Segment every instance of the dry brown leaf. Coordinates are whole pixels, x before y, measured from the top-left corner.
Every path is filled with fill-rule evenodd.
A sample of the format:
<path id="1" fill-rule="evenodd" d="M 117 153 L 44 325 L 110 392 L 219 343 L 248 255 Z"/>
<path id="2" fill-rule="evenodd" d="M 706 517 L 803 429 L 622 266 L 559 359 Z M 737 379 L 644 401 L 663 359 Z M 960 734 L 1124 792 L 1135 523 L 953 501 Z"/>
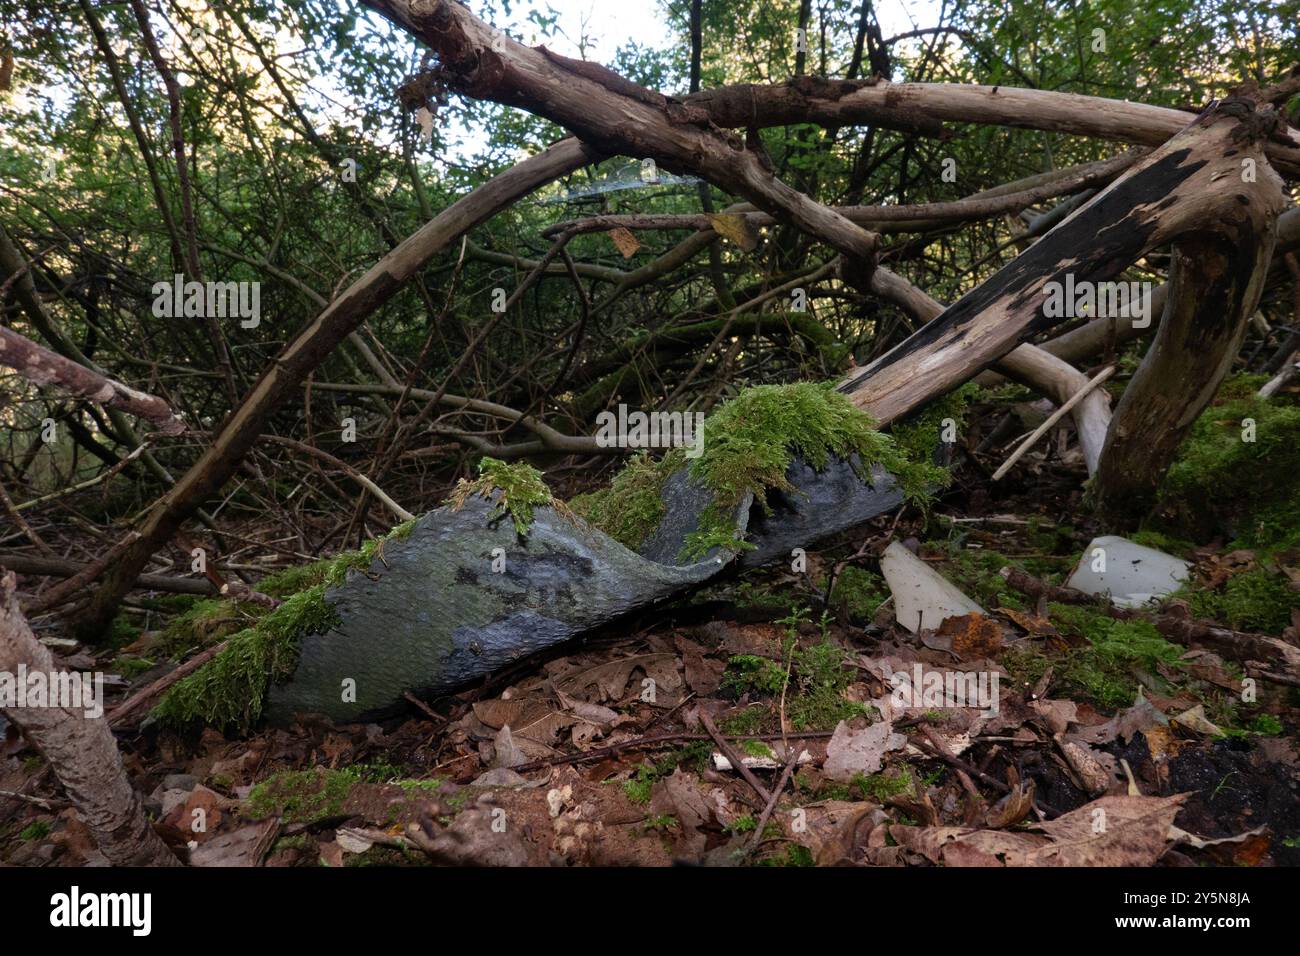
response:
<path id="1" fill-rule="evenodd" d="M 711 225 L 715 232 L 739 246 L 746 252 L 754 251 L 758 244 L 758 234 L 750 225 L 746 216 L 729 213 L 716 213 L 707 215 Z"/>
<path id="2" fill-rule="evenodd" d="M 822 769 L 825 776 L 832 780 L 846 782 L 859 773 L 867 775 L 879 772 L 885 753 L 906 747 L 907 739 L 904 735 L 893 732 L 891 722 L 883 720 L 861 730 L 852 730 L 844 720 L 839 723 L 827 748 L 827 758 Z"/>
<path id="3" fill-rule="evenodd" d="M 942 638 L 951 638 L 951 650 L 964 660 L 996 656 L 1003 644 L 1002 628 L 996 620 L 977 613 L 948 618 L 941 622 L 937 633 Z"/>
<path id="4" fill-rule="evenodd" d="M 625 227 L 617 226 L 607 232 L 615 246 L 625 259 L 632 257 L 641 248 L 641 244 L 634 234 Z"/>

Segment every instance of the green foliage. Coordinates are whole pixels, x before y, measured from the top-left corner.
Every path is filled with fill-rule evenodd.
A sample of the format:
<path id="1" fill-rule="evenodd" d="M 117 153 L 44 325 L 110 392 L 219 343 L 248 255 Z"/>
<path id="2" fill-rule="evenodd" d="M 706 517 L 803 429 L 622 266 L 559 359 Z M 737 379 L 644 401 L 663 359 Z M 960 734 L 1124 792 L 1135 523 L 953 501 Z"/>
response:
<path id="1" fill-rule="evenodd" d="M 917 782 L 909 770 L 904 768 L 892 773 L 881 772 L 869 775 L 854 774 L 850 781 L 851 786 L 856 787 L 864 797 L 883 803 L 891 797 L 917 792 Z"/>
<path id="2" fill-rule="evenodd" d="M 509 515 L 519 536 L 526 536 L 534 518 L 535 508 L 554 504 L 554 500 L 540 471 L 524 463 L 508 463 L 486 456 L 479 463 L 479 477 L 472 481 L 462 479 L 452 493 L 448 503 L 458 510 L 474 494 L 490 500 L 497 495 L 493 520 Z"/>
<path id="3" fill-rule="evenodd" d="M 925 547 L 944 552 L 946 564 L 942 572 L 959 588 L 988 610 L 1001 606 L 1019 610 L 1025 607 L 1024 597 L 1008 586 L 1000 571 L 1004 567 L 1018 564 L 992 548 L 962 548 L 962 538 L 928 541 Z"/>
<path id="4" fill-rule="evenodd" d="M 656 461 L 644 453 L 634 455 L 614 477 L 608 487 L 570 499 L 569 509 L 632 550 L 637 550 L 662 519 L 665 509 L 661 496 L 662 487 L 667 478 L 685 462 L 684 456 L 677 450 Z"/>
<path id="5" fill-rule="evenodd" d="M 1118 621 L 1095 607 L 1052 603 L 1049 607 L 1050 618 L 1062 633 L 1084 638 L 1088 643 L 1085 647 L 1072 650 L 1061 663 L 1058 672 L 1063 679 L 1075 685 L 1104 708 L 1116 709 L 1131 704 L 1137 691 L 1136 670 L 1155 677 L 1158 664 L 1179 665 L 1184 649 L 1165 640 L 1150 621 L 1140 618 Z"/>
<path id="6" fill-rule="evenodd" d="M 795 493 L 785 474 L 795 455 L 817 470 L 825 468 L 831 455 L 854 461 L 859 474 L 868 481 L 872 465 L 884 465 L 912 501 L 926 502 L 932 466 L 925 462 L 912 462 L 891 437 L 877 430 L 873 419 L 827 383 L 806 382 L 787 385 L 762 385 L 748 388 L 713 412 L 704 422 L 703 453 L 689 464 L 691 477 L 713 492 L 714 502 L 701 518 L 699 529 L 687 538 L 684 554 L 697 559 L 716 546 L 735 551 L 741 548 L 730 514 L 751 492 L 759 506 L 767 507 L 767 496 L 772 490 Z"/>
<path id="7" fill-rule="evenodd" d="M 801 844 L 789 844 L 786 848 L 785 852 L 779 855 L 763 859 L 759 865 L 763 866 L 784 867 L 810 867 L 815 866 L 815 861 L 810 850 Z"/>
<path id="8" fill-rule="evenodd" d="M 629 801 L 635 804 L 645 804 L 649 802 L 655 784 L 661 779 L 672 774 L 674 770 L 680 766 L 686 766 L 700 771 L 707 763 L 712 749 L 707 742 L 700 741 L 677 749 L 657 761 L 644 763 L 637 767 L 630 778 L 623 783 L 623 790 Z"/>
<path id="9" fill-rule="evenodd" d="M 724 673 L 721 686 L 738 694 L 750 691 L 772 695 L 779 694 L 786 683 L 786 670 L 779 663 L 769 658 L 753 655 L 735 655 L 728 659 L 727 669 Z"/>
<path id="10" fill-rule="evenodd" d="M 1253 376 L 1238 376 L 1225 382 L 1213 404 L 1198 418 L 1160 488 L 1152 527 L 1205 541 L 1220 533 L 1234 538 L 1233 547 L 1247 547 L 1267 551 L 1300 545 L 1300 418 L 1300 406 L 1256 398 L 1254 391 L 1261 380 Z M 1254 441 L 1243 440 L 1243 422 L 1254 421 Z"/>
<path id="11" fill-rule="evenodd" d="M 752 704 L 720 721 L 719 726 L 723 733 L 734 736 L 758 733 L 771 718 L 771 711 L 767 706 L 760 704 Z"/>
<path id="12" fill-rule="evenodd" d="M 289 678 L 296 666 L 300 641 L 305 635 L 322 633 L 339 623 L 338 615 L 325 598 L 326 584 L 319 584 L 294 595 L 253 625 L 230 637 L 226 648 L 206 665 L 170 687 L 153 711 L 154 717 L 171 726 L 184 727 L 199 723 L 220 728 L 246 730 L 260 719 L 270 684 Z"/>
<path id="13" fill-rule="evenodd" d="M 394 767 L 356 765 L 338 769 L 318 767 L 306 770 L 280 772 L 254 786 L 244 806 L 244 814 L 256 821 L 277 815 L 286 824 L 311 824 L 342 815 L 343 805 L 355 786 L 361 783 L 385 783 L 392 779 Z"/>
<path id="14" fill-rule="evenodd" d="M 943 424 L 946 419 L 951 419 L 959 436 L 966 422 L 969 405 L 979 390 L 975 383 L 970 382 L 929 403 L 922 410 L 903 421 L 892 425 L 889 433 L 908 461 L 913 463 L 923 475 L 924 484 L 945 487 L 951 482 L 951 471 L 933 463 L 933 458 L 940 447 L 944 431 Z"/>
<path id="15" fill-rule="evenodd" d="M 51 832 L 51 826 L 49 822 L 44 820 L 37 820 L 30 824 L 18 833 L 19 839 L 26 841 L 36 841 L 44 839 Z"/>
<path id="16" fill-rule="evenodd" d="M 835 581 L 831 594 L 831 604 L 843 610 L 848 617 L 856 622 L 869 622 L 883 603 L 889 598 L 890 594 L 881 575 L 850 565 L 843 568 Z"/>
<path id="17" fill-rule="evenodd" d="M 1290 624 L 1292 610 L 1300 607 L 1300 592 L 1293 590 L 1285 576 L 1262 568 L 1258 568 L 1234 575 L 1216 589 L 1193 587 L 1186 592 L 1193 615 L 1228 625 L 1239 630 L 1279 634 Z"/>

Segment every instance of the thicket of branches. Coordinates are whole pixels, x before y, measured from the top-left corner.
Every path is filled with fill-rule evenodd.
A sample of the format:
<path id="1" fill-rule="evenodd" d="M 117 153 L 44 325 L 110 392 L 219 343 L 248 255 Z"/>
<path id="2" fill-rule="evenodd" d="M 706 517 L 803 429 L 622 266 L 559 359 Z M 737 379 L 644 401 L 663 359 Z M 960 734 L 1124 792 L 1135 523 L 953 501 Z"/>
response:
<path id="1" fill-rule="evenodd" d="M 193 464 L 207 440 L 287 342 L 376 261 L 456 199 L 565 132 L 532 114 L 450 95 L 432 117 L 419 112 L 426 54 L 411 38 L 356 4 L 327 0 L 93 3 L 0 2 L 4 89 L 0 94 L 1 323 L 102 374 L 163 398 L 191 429 L 178 439 L 156 435 L 150 423 L 0 375 L 0 477 L 6 515 L 0 548 L 36 548 L 89 562 Z M 610 462 L 589 443 L 597 413 L 622 401 L 643 409 L 706 410 L 749 383 L 833 378 L 884 353 L 916 327 L 916 317 L 843 281 L 827 247 L 786 224 L 730 235 L 737 220 L 700 221 L 739 200 L 692 178 L 645 184 L 639 163 L 623 156 L 583 168 L 496 215 L 428 264 L 319 367 L 298 394 L 280 404 L 237 476 L 200 516 L 206 527 L 172 543 L 182 567 L 194 542 L 214 549 L 229 574 L 247 576 L 257 565 L 350 547 L 394 522 L 370 491 L 377 485 L 413 514 L 437 505 L 479 454 L 534 458 L 562 491 L 588 484 Z M 883 36 L 870 1 L 694 0 L 663 5 L 678 42 L 664 52 L 630 45 L 609 65 L 638 84 L 671 93 L 802 76 L 1000 84 L 1090 94 L 1194 110 L 1250 79 L 1268 85 L 1300 58 L 1300 4 L 1191 0 L 1136 9 L 1132 4 L 947 3 L 940 28 Z M 885 225 L 881 262 L 941 302 L 953 301 L 995 272 L 1055 220 L 1041 218 L 1070 196 L 1107 183 L 1123 166 L 1055 172 L 1117 156 L 1123 147 L 1096 139 L 991 126 L 951 126 L 939 136 L 918 117 L 915 130 L 795 123 L 756 131 L 780 179 L 830 207 L 953 202 L 1017 182 L 961 213 Z M 152 286 L 179 274 L 189 279 L 260 282 L 261 324 L 154 316 Z M 1254 327 L 1242 355 L 1256 368 L 1277 367 L 1293 347 L 1291 278 L 1274 269 Z M 619 233 L 570 229 L 586 218 L 618 215 L 694 217 Z M 556 17 L 534 14 L 522 40 L 567 48 Z M 1162 282 L 1168 261 L 1151 255 L 1128 277 Z M 488 20 L 507 12 L 490 2 L 474 9 Z M 807 311 L 793 307 L 794 288 L 806 291 Z M 30 281 L 39 309 L 21 293 Z"/>

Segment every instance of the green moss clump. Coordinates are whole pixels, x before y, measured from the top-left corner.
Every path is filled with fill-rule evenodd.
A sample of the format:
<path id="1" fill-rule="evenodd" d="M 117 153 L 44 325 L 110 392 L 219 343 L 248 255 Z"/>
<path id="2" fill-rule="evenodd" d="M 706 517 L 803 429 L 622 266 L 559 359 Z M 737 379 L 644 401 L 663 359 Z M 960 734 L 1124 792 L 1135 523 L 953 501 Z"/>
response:
<path id="1" fill-rule="evenodd" d="M 39 820 L 30 824 L 21 831 L 18 835 L 20 840 L 27 841 L 36 841 L 44 839 L 51 832 L 51 824 L 47 821 Z"/>
<path id="2" fill-rule="evenodd" d="M 1118 620 L 1093 607 L 1051 603 L 1048 614 L 1061 633 L 1085 638 L 1089 645 L 1069 652 L 1059 669 L 1062 678 L 1080 688 L 1100 705 L 1112 709 L 1128 706 L 1134 700 L 1137 690 L 1136 669 L 1155 676 L 1159 664 L 1178 665 L 1185 650 L 1165 640 L 1150 621 L 1140 618 Z"/>
<path id="3" fill-rule="evenodd" d="M 727 668 L 722 678 L 721 687 L 733 690 L 738 694 L 751 691 L 772 695 L 779 694 L 786 684 L 787 678 L 785 669 L 773 659 L 755 655 L 734 655 L 728 661 Z"/>
<path id="4" fill-rule="evenodd" d="M 1197 420 L 1160 487 L 1152 526 L 1204 542 L 1220 533 L 1236 539 L 1233 546 L 1269 550 L 1300 545 L 1300 406 L 1281 401 L 1260 399 L 1254 394 L 1262 379 L 1257 376 L 1239 376 L 1226 380 L 1214 402 Z M 1254 421 L 1254 441 L 1243 441 L 1243 423 L 1247 418 Z"/>
<path id="5" fill-rule="evenodd" d="M 658 761 L 645 763 L 637 767 L 630 778 L 622 784 L 622 788 L 629 801 L 636 804 L 645 804 L 649 802 L 655 783 L 672 773 L 678 766 L 687 765 L 699 770 L 707 766 L 712 750 L 711 744 L 701 741 L 677 749 Z"/>
<path id="6" fill-rule="evenodd" d="M 686 459 L 680 451 L 672 451 L 657 461 L 644 453 L 637 454 L 615 475 L 608 487 L 573 498 L 568 504 L 572 511 L 631 550 L 637 550 L 660 523 L 666 510 L 660 493 L 667 478 L 684 464 Z"/>
<path id="7" fill-rule="evenodd" d="M 310 824 L 342 815 L 344 803 L 356 785 L 363 783 L 384 783 L 391 775 L 391 768 L 377 768 L 358 765 L 339 769 L 314 768 L 306 770 L 281 772 L 254 786 L 244 806 L 244 814 L 255 821 L 278 815 L 284 823 Z"/>
<path id="8" fill-rule="evenodd" d="M 162 632 L 158 648 L 169 656 L 177 656 L 247 627 L 250 618 L 264 610 L 258 605 L 217 598 L 196 601 L 189 609 L 170 620 Z"/>
<path id="9" fill-rule="evenodd" d="M 890 593 L 881 576 L 854 566 L 845 566 L 835 580 L 830 599 L 832 606 L 839 608 L 853 621 L 869 622 L 883 603 L 890 597 Z"/>
<path id="10" fill-rule="evenodd" d="M 877 430 L 873 419 L 827 383 L 751 386 L 711 414 L 703 424 L 703 453 L 689 464 L 691 477 L 713 492 L 714 502 L 701 517 L 699 529 L 687 537 L 685 556 L 698 559 L 716 545 L 735 552 L 743 547 L 730 515 L 750 493 L 763 508 L 771 491 L 795 492 L 786 478 L 786 470 L 796 455 L 816 470 L 824 468 L 832 454 L 849 461 L 856 455 L 858 473 L 868 481 L 872 465 L 884 465 L 910 499 L 922 503 L 928 500 L 928 487 L 934 480 L 934 465 L 911 461 L 891 437 Z"/>
<path id="11" fill-rule="evenodd" d="M 509 515 L 519 536 L 526 536 L 534 518 L 535 508 L 557 504 L 538 470 L 524 463 L 508 463 L 486 456 L 479 463 L 479 477 L 472 481 L 461 479 L 447 502 L 458 511 L 471 496 L 476 495 L 489 499 L 499 492 L 492 520 Z"/>
<path id="12" fill-rule="evenodd" d="M 722 720 L 718 725 L 723 733 L 734 736 L 739 736 L 758 733 L 771 718 L 771 711 L 765 705 L 753 704 Z"/>
<path id="13" fill-rule="evenodd" d="M 920 411 L 907 419 L 891 426 L 890 434 L 905 456 L 923 470 L 927 484 L 945 487 L 951 482 L 951 474 L 946 468 L 933 464 L 933 457 L 942 440 L 944 419 L 953 419 L 958 435 L 965 426 L 970 403 L 976 396 L 980 388 L 971 381 L 931 402 Z"/>
<path id="14" fill-rule="evenodd" d="M 811 850 L 800 844 L 789 844 L 784 854 L 763 859 L 758 865 L 776 867 L 812 867 L 816 865 Z"/>
<path id="15" fill-rule="evenodd" d="M 219 728 L 230 727 L 243 732 L 260 718 L 271 682 L 288 679 L 296 665 L 300 641 L 305 635 L 324 632 L 339 623 L 338 615 L 324 597 L 326 585 L 320 584 L 294 595 L 255 624 L 230 637 L 226 649 L 201 669 L 176 683 L 165 694 L 153 711 L 155 718 L 171 726 L 184 727 L 200 722 Z"/>
<path id="16" fill-rule="evenodd" d="M 892 774 L 887 774 L 883 772 L 867 775 L 855 773 L 849 783 L 858 789 L 863 796 L 883 803 L 891 797 L 918 793 L 918 788 L 915 779 L 907 768 Z"/>
<path id="17" fill-rule="evenodd" d="M 1194 615 L 1228 625 L 1238 630 L 1279 634 L 1290 624 L 1292 610 L 1300 607 L 1300 592 L 1291 589 L 1289 582 L 1283 575 L 1258 568 L 1232 576 L 1218 588 L 1213 590 L 1195 587 L 1185 592 Z"/>
<path id="18" fill-rule="evenodd" d="M 796 693 L 787 696 L 786 713 L 793 727 L 798 730 L 821 730 L 834 728 L 840 721 L 866 715 L 867 709 L 864 704 L 846 699 L 844 693 L 853 674 L 843 666 L 844 649 L 824 639 L 820 644 L 794 651 Z"/>

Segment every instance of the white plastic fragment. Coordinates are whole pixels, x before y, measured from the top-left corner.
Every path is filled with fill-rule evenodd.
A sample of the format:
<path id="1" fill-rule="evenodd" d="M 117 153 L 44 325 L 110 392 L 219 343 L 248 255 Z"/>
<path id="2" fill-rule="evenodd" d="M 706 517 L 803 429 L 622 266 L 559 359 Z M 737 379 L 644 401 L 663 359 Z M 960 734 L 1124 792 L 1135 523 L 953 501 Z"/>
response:
<path id="1" fill-rule="evenodd" d="M 1067 582 L 1069 587 L 1094 595 L 1108 595 L 1116 607 L 1137 608 L 1175 591 L 1188 579 L 1191 563 L 1121 537 L 1112 535 L 1098 537 L 1091 542 Z"/>
<path id="2" fill-rule="evenodd" d="M 768 757 L 742 755 L 741 760 L 742 764 L 749 769 L 778 770 L 783 768 L 784 763 Z M 723 772 L 732 770 L 732 765 L 725 755 L 714 751 L 712 758 L 715 770 Z M 801 766 L 813 760 L 812 756 L 808 750 L 802 750 L 796 762 L 796 766 Z"/>
<path id="3" fill-rule="evenodd" d="M 881 558 L 881 569 L 895 602 L 895 613 L 898 623 L 913 633 L 923 630 L 934 630 L 948 617 L 958 617 L 973 613 L 985 614 L 981 607 L 941 575 L 932 569 L 899 542 L 892 542 Z"/>

